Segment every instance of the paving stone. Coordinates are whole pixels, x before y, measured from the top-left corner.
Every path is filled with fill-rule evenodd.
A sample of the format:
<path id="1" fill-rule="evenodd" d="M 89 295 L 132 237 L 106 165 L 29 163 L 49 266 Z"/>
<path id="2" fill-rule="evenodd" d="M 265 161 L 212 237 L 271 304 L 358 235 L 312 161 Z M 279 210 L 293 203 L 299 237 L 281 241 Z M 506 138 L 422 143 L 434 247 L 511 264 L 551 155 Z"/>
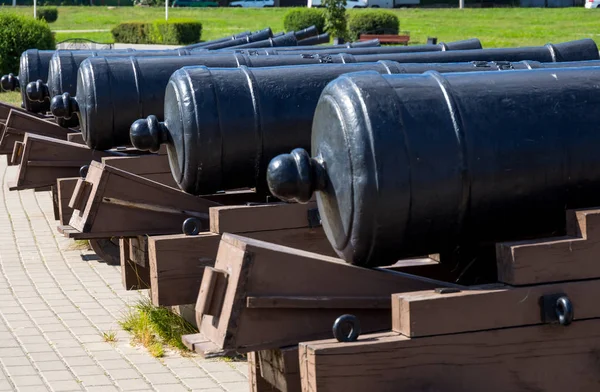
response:
<path id="1" fill-rule="evenodd" d="M 100 375 L 88 375 L 78 376 L 78 377 L 82 382 L 85 387 L 92 386 L 113 386 L 114 384 L 106 375 L 102 374 Z"/>
<path id="2" fill-rule="evenodd" d="M 47 361 L 36 363 L 36 367 L 42 372 L 47 371 L 52 371 L 67 370 L 67 367 L 62 361 L 59 360 L 55 361 Z"/>
<path id="3" fill-rule="evenodd" d="M 153 385 L 154 388 L 159 392 L 187 392 L 190 390 L 178 382 L 173 384 L 165 384 Z"/>
<path id="4" fill-rule="evenodd" d="M 17 386 L 17 388 L 26 386 L 43 385 L 44 385 L 43 381 L 40 376 L 31 375 L 28 375 L 24 376 L 17 376 L 11 377 L 11 381 Z"/>
<path id="5" fill-rule="evenodd" d="M 242 382 L 246 381 L 243 375 L 242 375 L 238 372 L 232 369 L 230 371 L 224 372 L 212 372 L 211 371 L 210 376 L 216 379 L 220 384 L 231 382 Z"/>
<path id="6" fill-rule="evenodd" d="M 48 381 L 60 381 L 73 380 L 74 378 L 74 374 L 67 370 L 60 370 L 58 371 L 44 371 L 42 374 L 43 378 L 47 380 Z"/>
<path id="7" fill-rule="evenodd" d="M 93 375 L 100 375 L 105 373 L 104 369 L 97 365 L 92 365 L 82 366 L 76 365 L 78 366 L 71 366 L 71 371 L 74 372 L 76 376 Z"/>
<path id="8" fill-rule="evenodd" d="M 5 366 L 5 368 L 10 377 L 19 376 L 23 376 L 36 375 L 37 371 L 31 364 L 27 364 L 29 365 Z"/>
<path id="9" fill-rule="evenodd" d="M 226 391 L 231 392 L 245 392 L 249 391 L 250 387 L 248 382 L 247 380 L 245 381 L 236 382 L 230 383 L 222 383 L 221 385 Z"/>
<path id="10" fill-rule="evenodd" d="M 140 379 L 134 379 L 130 380 L 121 380 L 117 381 L 117 384 L 122 390 L 127 391 L 143 390 L 147 390 L 151 389 L 147 383 L 144 380 Z"/>
<path id="11" fill-rule="evenodd" d="M 115 392 L 119 391 L 119 389 L 113 386 L 110 386 L 107 385 L 103 386 L 92 386 L 86 387 L 86 391 L 89 392 Z"/>
<path id="12" fill-rule="evenodd" d="M 131 367 L 127 367 L 129 368 L 121 368 L 117 369 L 107 370 L 111 377 L 116 380 L 135 379 L 140 378 L 140 374 L 133 368 Z"/>
<path id="13" fill-rule="evenodd" d="M 182 376 L 181 381 L 188 387 L 194 389 L 215 388 L 219 388 L 218 384 L 215 381 L 208 377 L 198 378 L 183 378 Z"/>
<path id="14" fill-rule="evenodd" d="M 74 380 L 65 380 L 63 381 L 50 381 L 48 382 L 52 390 L 57 392 L 78 391 L 82 391 L 82 384 Z"/>

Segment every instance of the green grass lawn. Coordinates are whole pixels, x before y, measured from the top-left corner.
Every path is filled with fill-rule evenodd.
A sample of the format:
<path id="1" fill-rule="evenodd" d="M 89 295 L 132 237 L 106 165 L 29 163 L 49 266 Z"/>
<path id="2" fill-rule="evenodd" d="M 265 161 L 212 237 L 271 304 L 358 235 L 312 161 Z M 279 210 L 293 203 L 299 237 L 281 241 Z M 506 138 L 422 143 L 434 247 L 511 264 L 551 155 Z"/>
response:
<path id="1" fill-rule="evenodd" d="M 520 8 L 470 9 L 400 9 L 390 10 L 399 16 L 401 30 L 410 31 L 411 43 L 425 43 L 428 36 L 436 36 L 439 40 L 448 41 L 474 37 L 479 37 L 485 47 L 498 47 L 534 45 L 584 38 L 593 38 L 600 44 L 600 10 L 589 10 L 582 7 L 558 9 Z M 208 40 L 247 30 L 256 30 L 269 26 L 275 31 L 283 31 L 283 16 L 290 9 L 284 8 L 255 9 L 206 8 L 170 8 L 169 13 L 170 18 L 194 18 L 203 22 L 202 40 Z M 54 30 L 108 29 L 123 21 L 138 21 L 164 18 L 164 8 L 123 7 L 112 9 L 105 7 L 59 7 L 59 19 L 49 26 Z M 57 33 L 57 41 L 75 37 L 92 39 L 101 42 L 112 42 L 111 33 Z M 32 14 L 32 7 L 18 7 L 16 12 Z M 0 12 L 8 12 L 13 11 L 12 7 L 1 7 Z M 360 12 L 363 10 L 353 10 L 349 12 Z"/>

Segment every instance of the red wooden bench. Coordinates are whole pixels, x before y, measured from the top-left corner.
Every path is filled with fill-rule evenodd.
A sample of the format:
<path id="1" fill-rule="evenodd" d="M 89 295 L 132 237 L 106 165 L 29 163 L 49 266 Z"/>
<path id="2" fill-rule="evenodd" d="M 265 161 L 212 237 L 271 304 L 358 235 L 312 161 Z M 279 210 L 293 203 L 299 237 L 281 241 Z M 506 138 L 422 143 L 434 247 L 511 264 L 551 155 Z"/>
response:
<path id="1" fill-rule="evenodd" d="M 392 34 L 360 34 L 359 41 L 366 41 L 374 39 L 378 39 L 381 44 L 399 44 L 408 45 L 410 38 L 409 34 L 398 35 Z"/>

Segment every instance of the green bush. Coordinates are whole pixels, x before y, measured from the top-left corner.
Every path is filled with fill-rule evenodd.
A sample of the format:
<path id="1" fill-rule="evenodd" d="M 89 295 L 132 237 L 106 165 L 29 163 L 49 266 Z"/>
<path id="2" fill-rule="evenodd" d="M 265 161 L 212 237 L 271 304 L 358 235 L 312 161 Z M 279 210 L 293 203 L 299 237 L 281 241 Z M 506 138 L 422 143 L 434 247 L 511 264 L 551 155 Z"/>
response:
<path id="1" fill-rule="evenodd" d="M 397 16 L 391 12 L 383 11 L 360 10 L 360 12 L 352 13 L 349 19 L 349 26 L 350 38 L 356 41 L 361 33 L 380 34 L 398 34 L 399 30 L 399 21 Z"/>
<path id="2" fill-rule="evenodd" d="M 189 19 L 174 19 L 167 21 L 156 21 L 152 24 L 151 37 L 151 41 L 154 43 L 158 43 L 174 45 L 181 44 L 185 45 L 199 42 L 201 37 L 202 27 L 202 23 Z"/>
<path id="3" fill-rule="evenodd" d="M 289 11 L 285 14 L 283 24 L 284 22 L 284 27 L 287 32 L 300 30 L 315 25 L 320 34 L 325 31 L 325 16 L 323 10 L 315 8 L 297 8 Z"/>
<path id="4" fill-rule="evenodd" d="M 176 19 L 167 21 L 160 20 L 152 22 L 132 22 L 122 23 L 114 27 L 111 32 L 116 43 L 148 44 L 170 44 L 174 45 L 195 43 L 200 41 L 202 28 L 202 23 L 193 20 L 181 19 Z"/>
<path id="5" fill-rule="evenodd" d="M 127 22 L 116 25 L 111 31 L 115 42 L 122 43 L 145 44 L 151 43 L 150 40 L 150 24 L 143 22 Z"/>
<path id="6" fill-rule="evenodd" d="M 54 50 L 56 45 L 53 34 L 45 21 L 36 20 L 30 17 L 21 16 L 3 12 L 0 16 L 0 74 L 17 73 L 19 69 L 19 62 L 22 52 L 32 48 L 43 50 Z"/>
<path id="7" fill-rule="evenodd" d="M 44 20 L 48 23 L 51 23 L 56 21 L 58 17 L 58 9 L 55 7 L 42 7 L 37 9 L 36 13 L 37 19 Z"/>

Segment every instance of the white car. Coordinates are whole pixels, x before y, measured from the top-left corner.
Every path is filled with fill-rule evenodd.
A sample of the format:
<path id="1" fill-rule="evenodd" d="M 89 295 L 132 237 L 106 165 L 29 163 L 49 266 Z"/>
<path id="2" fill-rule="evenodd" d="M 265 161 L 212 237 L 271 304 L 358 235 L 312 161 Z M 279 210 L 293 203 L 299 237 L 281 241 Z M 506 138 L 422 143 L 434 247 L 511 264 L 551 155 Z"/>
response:
<path id="1" fill-rule="evenodd" d="M 600 0 L 587 0 L 585 3 L 585 8 L 590 8 L 588 9 L 597 8 L 600 4 Z"/>
<path id="2" fill-rule="evenodd" d="M 366 0 L 346 0 L 346 4 L 345 8 L 347 9 L 358 8 L 367 8 L 368 6 L 368 1 Z M 310 8 L 313 7 L 323 7 L 321 0 L 308 0 L 308 4 L 306 5 Z"/>
<path id="3" fill-rule="evenodd" d="M 274 5 L 274 1 L 272 0 L 241 0 L 239 1 L 235 1 L 230 3 L 229 6 L 232 7 L 258 8 L 263 7 L 273 7 Z"/>

